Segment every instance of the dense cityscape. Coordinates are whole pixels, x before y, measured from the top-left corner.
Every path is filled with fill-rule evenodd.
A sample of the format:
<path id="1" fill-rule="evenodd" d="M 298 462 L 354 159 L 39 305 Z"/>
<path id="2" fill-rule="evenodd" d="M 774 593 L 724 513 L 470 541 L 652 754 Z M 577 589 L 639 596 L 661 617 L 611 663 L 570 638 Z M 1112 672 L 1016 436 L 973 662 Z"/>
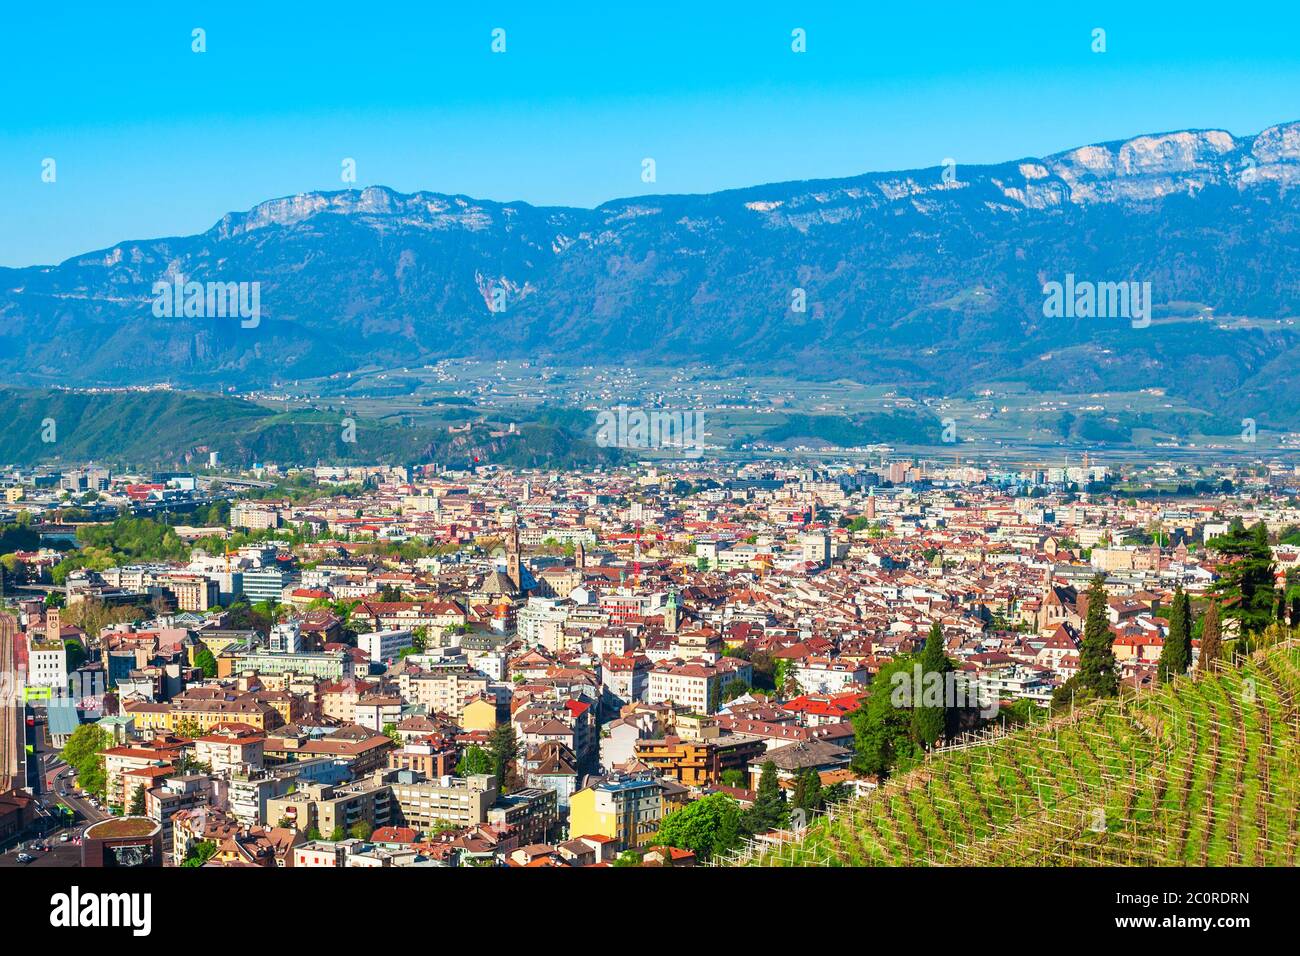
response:
<path id="1" fill-rule="evenodd" d="M 372 466 L 126 474 L 104 467 L 12 469 L 5 478 L 3 650 L 19 679 L 6 693 L 3 865 L 246 867 L 680 866 L 745 863 L 799 841 L 817 821 L 944 754 L 1073 715 L 1099 699 L 1143 699 L 1184 675 L 1210 672 L 1292 639 L 1300 619 L 1300 470 L 1284 464 L 1115 468 L 1102 462 L 1016 469 L 881 455 L 874 463 L 647 460 L 595 471 Z M 1179 847 L 1184 861 L 1232 862 L 1242 850 L 1209 827 L 1203 848 Z"/>

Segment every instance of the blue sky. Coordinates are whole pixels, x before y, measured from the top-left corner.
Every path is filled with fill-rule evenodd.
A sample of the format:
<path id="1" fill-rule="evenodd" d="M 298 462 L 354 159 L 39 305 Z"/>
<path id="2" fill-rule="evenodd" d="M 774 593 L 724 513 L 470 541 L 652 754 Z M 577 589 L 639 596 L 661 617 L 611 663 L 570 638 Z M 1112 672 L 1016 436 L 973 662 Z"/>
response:
<path id="1" fill-rule="evenodd" d="M 585 205 L 648 192 L 699 192 L 771 181 L 849 175 L 875 170 L 997 161 L 1142 133 L 1191 127 L 1217 127 L 1241 134 L 1300 117 L 1300 18 L 1296 6 L 1178 4 L 1177 13 L 1143 11 L 1130 4 L 763 3 L 503 4 L 260 2 L 103 4 L 8 4 L 0 20 L 0 265 L 48 264 L 122 240 L 202 232 L 227 212 L 300 191 L 339 189 L 342 159 L 357 160 L 357 182 L 545 204 Z M 807 53 L 791 53 L 791 29 L 807 30 Z M 1094 27 L 1107 30 L 1107 53 L 1090 51 Z M 656 159 L 657 182 L 641 182 L 641 159 Z M 194 27 L 206 29 L 207 53 L 190 51 Z M 506 53 L 491 53 L 491 30 L 506 30 Z M 56 160 L 56 182 L 41 182 L 42 160 Z"/>

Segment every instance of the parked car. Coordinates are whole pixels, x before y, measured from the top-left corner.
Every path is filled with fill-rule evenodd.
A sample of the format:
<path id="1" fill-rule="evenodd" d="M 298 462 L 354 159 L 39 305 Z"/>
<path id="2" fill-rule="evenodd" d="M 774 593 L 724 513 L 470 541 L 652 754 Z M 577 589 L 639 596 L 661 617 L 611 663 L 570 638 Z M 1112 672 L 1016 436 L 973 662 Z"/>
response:
<path id="1" fill-rule="evenodd" d="M 34 857 L 26 853 L 20 853 L 17 858 L 17 861 L 21 864 L 28 864 L 34 861 Z"/>
<path id="2" fill-rule="evenodd" d="M 61 843 L 65 843 L 69 841 L 70 838 L 68 833 L 65 832 L 60 835 L 59 839 Z"/>

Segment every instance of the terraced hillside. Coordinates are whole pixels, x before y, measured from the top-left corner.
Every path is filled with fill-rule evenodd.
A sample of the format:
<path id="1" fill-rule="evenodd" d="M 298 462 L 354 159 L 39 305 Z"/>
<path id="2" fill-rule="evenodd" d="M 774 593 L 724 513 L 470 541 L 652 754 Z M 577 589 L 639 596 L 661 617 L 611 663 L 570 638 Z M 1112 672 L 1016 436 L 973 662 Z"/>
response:
<path id="1" fill-rule="evenodd" d="M 867 796 L 838 805 L 812 821 L 805 832 L 777 844 L 758 842 L 725 864 L 773 866 L 1062 865 L 1120 865 L 1267 866 L 1296 865 L 1300 838 L 1300 649 L 1293 644 L 1258 653 L 1240 669 L 1224 667 L 1209 676 L 1181 680 L 1133 700 L 1097 702 L 1072 714 L 978 745 L 941 752 Z"/>

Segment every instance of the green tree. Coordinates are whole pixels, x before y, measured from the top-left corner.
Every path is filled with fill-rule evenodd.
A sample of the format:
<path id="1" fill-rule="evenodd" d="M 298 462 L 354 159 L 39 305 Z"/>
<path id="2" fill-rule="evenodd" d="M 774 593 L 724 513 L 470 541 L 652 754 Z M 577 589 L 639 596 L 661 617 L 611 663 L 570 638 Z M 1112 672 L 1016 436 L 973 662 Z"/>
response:
<path id="1" fill-rule="evenodd" d="M 462 755 L 456 767 L 456 774 L 461 777 L 482 774 L 493 774 L 497 771 L 494 758 L 488 751 L 476 745 L 470 745 Z"/>
<path id="2" fill-rule="evenodd" d="M 1201 642 L 1197 666 L 1198 672 L 1204 673 L 1209 671 L 1211 663 L 1219 660 L 1222 655 L 1222 635 L 1219 610 L 1217 602 L 1212 601 L 1205 613 L 1203 620 Z"/>
<path id="3" fill-rule="evenodd" d="M 493 771 L 503 792 L 513 788 L 507 783 L 512 779 L 514 765 L 520 754 L 521 749 L 512 724 L 505 722 L 494 729 L 489 737 L 488 752 L 492 759 Z"/>
<path id="4" fill-rule="evenodd" d="M 217 662 L 211 651 L 208 648 L 204 647 L 197 651 L 194 657 L 194 662 L 195 666 L 201 669 L 205 678 L 216 678 L 218 671 Z"/>
<path id="5" fill-rule="evenodd" d="M 642 860 L 640 855 L 634 851 L 630 850 L 624 850 L 616 859 L 613 865 L 615 867 L 636 867 L 641 865 Z"/>
<path id="6" fill-rule="evenodd" d="M 1104 585 L 1104 576 L 1099 574 L 1094 577 L 1088 591 L 1088 605 L 1078 673 L 1078 688 L 1086 693 L 1100 698 L 1113 697 L 1118 694 L 1118 680 L 1113 649 L 1114 636 L 1109 627 L 1108 615 L 1108 595 Z"/>
<path id="7" fill-rule="evenodd" d="M 174 732 L 177 736 L 192 739 L 200 737 L 204 735 L 202 727 L 197 719 L 186 717 L 177 722 L 174 728 Z"/>
<path id="8" fill-rule="evenodd" d="M 810 812 L 821 810 L 824 803 L 824 795 L 819 772 L 814 768 L 809 767 L 802 770 L 796 776 L 792 802 L 795 807 Z"/>
<path id="9" fill-rule="evenodd" d="M 1179 584 L 1175 589 L 1171 604 L 1169 622 L 1157 670 L 1158 678 L 1161 682 L 1167 682 L 1176 677 L 1185 675 L 1190 666 L 1191 658 L 1192 623 L 1191 616 L 1190 599 Z"/>
<path id="10" fill-rule="evenodd" d="M 746 789 L 746 780 L 744 772 L 738 769 L 730 768 L 723 771 L 720 776 L 721 783 L 725 786 L 741 789 Z"/>
<path id="11" fill-rule="evenodd" d="M 755 689 L 766 690 L 774 690 L 776 686 L 776 662 L 767 651 L 754 652 L 749 658 L 753 671 L 753 685 Z"/>
<path id="12" fill-rule="evenodd" d="M 728 852 L 738 847 L 741 839 L 742 812 L 736 801 L 727 794 L 717 793 L 699 799 L 665 816 L 661 822 L 654 844 L 691 850 L 699 860 L 706 861 L 715 854 Z"/>
<path id="13" fill-rule="evenodd" d="M 359 821 L 350 828 L 350 836 L 359 840 L 369 840 L 373 832 L 373 827 L 368 823 L 364 821 Z"/>
<path id="14" fill-rule="evenodd" d="M 427 627 L 422 625 L 414 628 L 412 632 L 413 638 L 413 646 L 416 651 L 422 653 L 427 649 Z"/>
<path id="15" fill-rule="evenodd" d="M 102 796 L 105 788 L 106 779 L 100 754 L 111 744 L 111 738 L 107 731 L 95 724 L 82 724 L 70 735 L 59 755 L 75 772 L 78 785 L 86 792 Z"/>
<path id="16" fill-rule="evenodd" d="M 396 724 L 391 722 L 383 725 L 382 733 L 386 736 L 399 748 L 404 747 L 404 742 Z"/>
<path id="17" fill-rule="evenodd" d="M 1220 569 L 1220 577 L 1213 589 L 1221 603 L 1223 616 L 1238 623 L 1242 637 L 1246 638 L 1263 630 L 1273 620 L 1274 570 L 1266 526 L 1261 521 L 1247 532 L 1239 518 L 1234 520 L 1227 534 L 1213 539 L 1206 545 L 1229 559 Z"/>
<path id="18" fill-rule="evenodd" d="M 779 783 L 776 764 L 769 760 L 763 763 L 756 795 L 754 802 L 744 817 L 744 828 L 753 834 L 786 826 L 788 820 L 788 810 L 786 796 Z"/>
<path id="19" fill-rule="evenodd" d="M 851 766 L 857 773 L 885 776 L 901 762 L 908 761 L 922 755 L 912 733 L 911 709 L 914 656 L 905 655 L 883 665 L 873 679 L 866 704 L 854 711 L 850 718 L 855 733 L 855 751 Z M 893 690 L 901 685 L 908 688 L 908 694 L 897 697 Z"/>
<path id="20" fill-rule="evenodd" d="M 143 816 L 146 811 L 146 802 L 145 789 L 143 783 L 135 788 L 131 800 L 128 813 L 133 816 Z"/>
<path id="21" fill-rule="evenodd" d="M 736 678 L 732 678 L 723 685 L 721 691 L 721 698 L 723 702 L 730 702 L 748 693 L 751 689 L 750 685 L 742 679 Z"/>
<path id="22" fill-rule="evenodd" d="M 941 698 L 938 704 L 927 704 L 924 699 L 912 701 L 912 734 L 917 745 L 925 749 L 932 747 L 945 733 L 947 725 L 947 712 L 946 701 Z M 946 655 L 941 624 L 936 621 L 932 625 L 920 657 L 922 697 L 928 696 L 927 690 L 937 678 L 941 691 L 944 687 L 945 675 L 953 669 L 953 665 Z"/>
<path id="23" fill-rule="evenodd" d="M 68 672 L 74 671 L 82 665 L 85 661 L 87 656 L 83 645 L 78 641 L 74 639 L 67 639 L 63 641 L 66 658 L 66 667 Z"/>
<path id="24" fill-rule="evenodd" d="M 202 840 L 195 843 L 190 846 L 181 865 L 183 867 L 195 868 L 203 866 L 217 851 L 217 844 L 210 840 Z"/>
<path id="25" fill-rule="evenodd" d="M 773 667 L 773 674 L 774 690 L 779 696 L 789 699 L 797 696 L 802 692 L 794 671 L 794 662 L 784 657 L 775 660 Z"/>
<path id="26" fill-rule="evenodd" d="M 346 833 L 344 829 L 341 825 L 336 825 L 331 832 L 329 839 L 332 842 L 338 842 L 344 840 L 346 837 Z"/>

